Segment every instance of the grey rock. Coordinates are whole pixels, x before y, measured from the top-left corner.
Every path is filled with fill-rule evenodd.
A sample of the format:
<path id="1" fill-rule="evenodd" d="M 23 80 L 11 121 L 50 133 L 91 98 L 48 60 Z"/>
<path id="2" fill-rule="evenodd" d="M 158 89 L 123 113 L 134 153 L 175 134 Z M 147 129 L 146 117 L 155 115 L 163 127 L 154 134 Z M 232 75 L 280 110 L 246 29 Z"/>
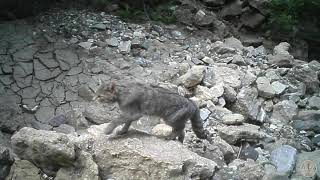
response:
<path id="1" fill-rule="evenodd" d="M 60 115 L 55 116 L 53 117 L 49 120 L 49 124 L 54 127 L 57 127 L 61 125 L 61 124 L 65 124 L 67 120 L 66 119 L 65 115 L 60 114 Z"/>
<path id="2" fill-rule="evenodd" d="M 245 123 L 245 124 L 238 126 L 218 126 L 217 129 L 219 133 L 220 137 L 230 144 L 235 144 L 243 140 L 251 142 L 256 142 L 266 137 L 266 134 L 260 131 L 260 127 L 255 125 Z"/>
<path id="3" fill-rule="evenodd" d="M 65 88 L 63 84 L 59 83 L 55 83 L 52 90 L 52 94 L 51 96 L 57 105 L 62 104 L 60 103 L 64 102 L 65 98 Z"/>
<path id="4" fill-rule="evenodd" d="M 224 91 L 223 96 L 227 103 L 231 103 L 235 102 L 237 98 L 237 94 L 235 90 L 231 87 L 228 85 L 224 85 Z"/>
<path id="5" fill-rule="evenodd" d="M 50 106 L 46 107 L 40 107 L 38 111 L 35 114 L 36 119 L 40 122 L 44 123 L 48 123 L 51 118 L 54 117 L 55 108 L 53 106 Z"/>
<path id="6" fill-rule="evenodd" d="M 203 121 L 205 120 L 210 116 L 211 112 L 206 108 L 202 108 L 201 110 L 200 108 L 200 116 Z"/>
<path id="7" fill-rule="evenodd" d="M 26 160 L 16 160 L 12 166 L 9 174 L 7 178 L 6 176 L 6 180 L 41 180 L 40 171 L 35 165 L 30 162 Z"/>
<path id="8" fill-rule="evenodd" d="M 253 85 L 254 82 L 256 81 L 257 77 L 256 75 L 248 70 L 247 70 L 244 76 L 242 77 L 241 78 L 241 84 L 243 87 Z"/>
<path id="9" fill-rule="evenodd" d="M 294 148 L 288 145 L 283 145 L 275 149 L 271 152 L 271 161 L 276 167 L 278 173 L 286 175 L 288 178 L 292 172 L 294 168 L 297 154 L 297 150 Z"/>
<path id="10" fill-rule="evenodd" d="M 279 67 L 284 67 L 291 68 L 293 65 L 293 57 L 291 55 L 281 54 L 278 54 L 274 55 L 268 55 L 268 62 L 271 64 L 277 65 Z"/>
<path id="11" fill-rule="evenodd" d="M 151 66 L 152 62 L 144 58 L 140 57 L 136 58 L 135 57 L 135 62 L 142 67 L 147 67 Z"/>
<path id="12" fill-rule="evenodd" d="M 310 62 L 309 61 L 308 66 L 315 71 L 319 71 L 320 69 L 320 62 L 319 62 L 315 60 L 314 60 Z"/>
<path id="13" fill-rule="evenodd" d="M 88 88 L 90 87 L 84 86 L 83 86 L 79 88 L 78 93 L 79 97 L 83 98 L 83 99 L 88 101 L 92 100 L 93 96 L 93 92 Z"/>
<path id="14" fill-rule="evenodd" d="M 90 106 L 89 104 L 85 109 L 83 113 L 83 116 L 89 121 L 94 124 L 101 124 L 109 122 L 113 119 L 117 117 L 117 116 L 116 112 L 112 111 L 115 107 L 110 105 L 108 106 L 104 104 L 92 104 L 92 102 Z"/>
<path id="15" fill-rule="evenodd" d="M 257 85 L 258 92 L 259 96 L 266 98 L 273 98 L 275 94 L 275 92 L 272 86 L 271 85 L 269 80 L 265 77 L 258 77 L 256 81 Z"/>
<path id="16" fill-rule="evenodd" d="M 240 66 L 246 66 L 247 64 L 243 57 L 240 55 L 234 55 L 233 58 L 232 63 L 237 65 Z"/>
<path id="17" fill-rule="evenodd" d="M 320 163 L 320 150 L 315 150 L 317 151 L 309 152 L 303 152 L 298 154 L 297 157 L 295 169 L 295 173 L 293 175 L 294 178 L 299 179 L 317 179 L 317 177 L 320 177 L 320 169 L 318 168 Z"/>
<path id="18" fill-rule="evenodd" d="M 216 18 L 216 15 L 213 13 L 209 11 L 204 10 L 200 10 L 195 14 L 194 19 L 194 24 L 198 25 L 199 26 L 207 26 L 211 25 Z"/>
<path id="19" fill-rule="evenodd" d="M 290 44 L 286 42 L 282 42 L 280 43 L 276 46 L 274 47 L 273 52 L 274 55 L 282 54 L 283 55 L 290 55 L 289 51 L 290 45 Z"/>
<path id="20" fill-rule="evenodd" d="M 313 96 L 309 98 L 308 101 L 308 106 L 312 108 L 313 109 L 320 109 L 320 97 L 316 96 Z"/>
<path id="21" fill-rule="evenodd" d="M 32 128 L 39 130 L 45 130 L 49 131 L 52 130 L 53 127 L 51 125 L 45 124 L 41 122 L 37 121 L 33 121 L 31 124 Z"/>
<path id="22" fill-rule="evenodd" d="M 172 127 L 168 125 L 164 124 L 158 124 L 154 126 L 151 131 L 152 134 L 158 137 L 169 137 L 169 136 L 172 132 Z"/>
<path id="23" fill-rule="evenodd" d="M 319 92 L 319 85 L 320 83 L 317 74 L 317 72 L 312 69 L 306 64 L 302 65 L 296 66 L 290 70 L 287 74 L 288 80 L 292 83 L 296 85 L 303 82 L 306 87 L 306 93 L 310 93 L 310 94 Z"/>
<path id="24" fill-rule="evenodd" d="M 256 120 L 261 104 L 261 102 L 257 100 L 258 95 L 258 91 L 256 88 L 244 87 L 245 88 L 241 88 L 240 91 L 237 96 L 237 100 L 235 102 L 232 106 L 232 109 L 236 112 L 243 115 L 247 118 L 251 119 L 252 120 Z"/>
<path id="25" fill-rule="evenodd" d="M 302 130 L 307 131 L 312 131 L 316 133 L 320 133 L 320 125 L 318 120 L 310 120 L 306 121 L 300 120 L 294 120 L 293 124 L 292 124 L 294 128 L 300 131 Z"/>
<path id="26" fill-rule="evenodd" d="M 87 50 L 89 50 L 91 47 L 93 43 L 91 42 L 80 42 L 78 45 L 83 48 Z"/>
<path id="27" fill-rule="evenodd" d="M 75 154 L 74 145 L 68 137 L 64 134 L 56 133 L 48 131 L 31 129 L 33 128 L 23 127 L 25 128 L 20 129 L 17 133 L 13 135 L 11 139 L 14 152 L 22 159 L 31 161 L 35 163 L 39 167 L 43 170 L 50 175 L 52 170 L 56 169 L 58 167 L 71 167 L 75 159 Z M 41 148 L 41 151 L 38 150 Z M 52 167 L 48 169 L 48 167 Z"/>
<path id="28" fill-rule="evenodd" d="M 268 0 L 250 0 L 248 1 L 250 6 L 258 10 L 261 14 L 266 15 L 267 15 L 268 12 L 267 5 L 270 1 Z"/>
<path id="29" fill-rule="evenodd" d="M 264 167 L 260 164 L 251 159 L 246 160 L 246 161 L 240 159 L 236 159 L 228 165 L 229 168 L 236 169 L 236 170 L 235 174 L 239 176 L 239 179 L 260 179 L 263 177 L 264 173 Z"/>
<path id="30" fill-rule="evenodd" d="M 120 52 L 123 53 L 130 53 L 131 49 L 131 41 L 129 40 L 127 41 L 121 41 L 118 47 Z"/>
<path id="31" fill-rule="evenodd" d="M 185 39 L 185 35 L 180 31 L 176 30 L 171 31 L 171 34 L 173 38 L 177 40 L 181 40 Z"/>
<path id="32" fill-rule="evenodd" d="M 210 106 L 207 108 L 211 111 L 211 115 L 210 116 L 218 120 L 221 120 L 223 117 L 224 116 L 227 114 L 232 114 L 232 111 L 231 111 L 226 108 L 218 106 Z"/>
<path id="33" fill-rule="evenodd" d="M 84 117 L 83 113 L 75 110 L 71 110 L 67 112 L 66 115 L 67 120 L 67 124 L 72 126 L 73 127 L 77 130 L 82 130 L 88 128 L 89 124 L 85 117 Z"/>
<path id="34" fill-rule="evenodd" d="M 222 120 L 224 124 L 229 125 L 239 125 L 244 123 L 245 121 L 245 119 L 243 115 L 239 114 L 227 114 L 223 116 Z"/>
<path id="35" fill-rule="evenodd" d="M 119 42 L 117 38 L 115 37 L 113 37 L 109 39 L 106 39 L 106 42 L 109 46 L 114 47 L 118 47 L 119 46 Z"/>
<path id="36" fill-rule="evenodd" d="M 228 38 L 224 40 L 224 44 L 229 47 L 233 48 L 237 50 L 242 51 L 244 47 L 243 46 L 241 41 L 234 37 L 229 37 L 231 38 Z"/>
<path id="37" fill-rule="evenodd" d="M 222 10 L 221 11 L 221 15 L 222 17 L 231 16 L 237 16 L 242 14 L 242 4 L 244 3 L 239 0 L 232 2 L 224 6 Z"/>
<path id="38" fill-rule="evenodd" d="M 62 124 L 58 127 L 54 127 L 53 130 L 54 131 L 59 132 L 57 133 L 70 134 L 75 132 L 75 128 L 67 124 Z"/>
<path id="39" fill-rule="evenodd" d="M 228 67 L 222 67 L 215 66 L 211 67 L 208 67 L 204 78 L 203 81 L 203 82 L 205 85 L 210 87 L 215 85 L 216 84 L 222 83 L 226 85 L 228 85 L 233 88 L 239 88 L 241 84 L 239 72 L 236 70 L 232 69 Z"/>
<path id="40" fill-rule="evenodd" d="M 289 122 L 297 113 L 297 106 L 293 101 L 289 100 L 284 100 L 274 105 L 273 110 L 272 116 L 270 116 L 274 119 L 280 120 L 282 122 Z"/>
<path id="41" fill-rule="evenodd" d="M 98 23 L 94 25 L 91 27 L 99 30 L 104 30 L 108 27 L 107 26 L 106 24 Z"/>
<path id="42" fill-rule="evenodd" d="M 99 178 L 98 166 L 94 161 L 91 154 L 90 154 L 86 152 L 82 151 L 79 153 L 79 157 L 77 160 L 77 164 L 73 167 L 63 168 L 59 169 L 55 178 L 55 180 L 78 179 L 81 180 L 89 179 L 92 180 L 98 180 Z"/>
<path id="43" fill-rule="evenodd" d="M 192 68 L 187 71 L 187 73 L 179 77 L 178 80 L 179 84 L 183 84 L 186 87 L 193 87 L 201 83 L 203 78 L 204 78 L 205 72 L 205 67 L 203 66 L 193 66 Z"/>
<path id="44" fill-rule="evenodd" d="M 265 16 L 259 13 L 253 12 L 253 11 L 251 12 L 247 12 L 243 14 L 242 13 L 241 19 L 240 19 L 244 26 L 251 28 L 256 28 L 260 25 L 262 24 L 265 19 Z"/>
<path id="45" fill-rule="evenodd" d="M 251 159 L 255 161 L 257 160 L 259 156 L 259 152 L 256 150 L 255 149 L 255 148 L 249 145 L 244 147 L 243 147 L 240 152 L 239 157 L 239 158 L 244 160 Z"/>
<path id="46" fill-rule="evenodd" d="M 315 135 L 312 139 L 312 143 L 317 146 L 320 147 L 320 134 Z"/>
<path id="47" fill-rule="evenodd" d="M 273 81 L 271 85 L 276 95 L 280 95 L 281 94 L 286 90 L 287 86 L 282 83 L 278 81 L 275 81 L 274 83 Z"/>
<path id="48" fill-rule="evenodd" d="M 152 136 L 148 136 L 142 133 L 131 133 L 129 138 L 122 138 L 106 141 L 106 137 L 103 135 L 97 135 L 98 139 L 95 140 L 94 145 L 94 151 L 96 162 L 100 168 L 99 171 L 100 177 L 104 179 L 108 176 L 118 179 L 130 177 L 141 179 L 142 178 L 150 178 L 147 172 L 153 172 L 152 177 L 156 179 L 162 178 L 169 179 L 176 178 L 180 179 L 189 178 L 208 178 L 212 176 L 216 170 L 217 164 L 190 151 L 176 141 L 166 141 Z M 181 168 L 186 162 L 189 166 L 184 166 L 186 169 Z M 121 152 L 121 156 L 112 156 L 112 154 L 119 154 Z M 148 159 L 148 163 L 141 163 Z M 137 165 L 141 168 L 136 169 Z M 170 150 L 175 149 L 175 152 Z M 133 172 L 131 168 L 135 169 Z"/>

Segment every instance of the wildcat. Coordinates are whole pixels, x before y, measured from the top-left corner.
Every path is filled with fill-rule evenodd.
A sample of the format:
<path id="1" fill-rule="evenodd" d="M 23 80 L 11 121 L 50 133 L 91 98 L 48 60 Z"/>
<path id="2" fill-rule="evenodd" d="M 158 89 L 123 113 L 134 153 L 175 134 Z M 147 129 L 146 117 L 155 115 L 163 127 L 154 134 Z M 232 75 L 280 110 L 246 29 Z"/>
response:
<path id="1" fill-rule="evenodd" d="M 121 111 L 120 116 L 116 119 L 111 121 L 104 132 L 107 134 L 111 134 L 114 129 L 118 126 L 124 124 L 121 130 L 116 133 L 119 134 L 125 134 L 128 130 L 132 122 L 137 120 L 144 115 L 151 115 L 163 118 L 166 124 L 170 125 L 173 129 L 171 135 L 166 139 L 176 139 L 177 136 L 180 142 L 183 142 L 185 135 L 184 129 L 187 121 L 189 118 L 191 121 L 192 129 L 198 138 L 205 139 L 207 138 L 207 133 L 203 127 L 203 123 L 200 117 L 199 109 L 194 102 L 176 93 L 174 93 L 164 88 L 152 85 L 147 85 L 140 83 L 119 83 L 111 82 L 113 83 L 103 84 L 97 90 L 93 99 L 103 103 L 113 102 L 117 102 Z"/>

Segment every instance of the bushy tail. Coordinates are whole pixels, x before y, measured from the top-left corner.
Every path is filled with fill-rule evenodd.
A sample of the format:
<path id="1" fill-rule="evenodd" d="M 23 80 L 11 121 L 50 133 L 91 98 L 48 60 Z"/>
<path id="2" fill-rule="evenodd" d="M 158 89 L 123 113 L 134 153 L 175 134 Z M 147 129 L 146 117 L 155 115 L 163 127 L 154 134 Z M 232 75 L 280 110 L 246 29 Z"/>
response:
<path id="1" fill-rule="evenodd" d="M 193 115 L 190 119 L 191 120 L 192 128 L 197 137 L 201 139 L 207 139 L 207 134 L 203 127 L 203 121 L 201 120 L 199 108 L 193 103 L 196 109 Z"/>

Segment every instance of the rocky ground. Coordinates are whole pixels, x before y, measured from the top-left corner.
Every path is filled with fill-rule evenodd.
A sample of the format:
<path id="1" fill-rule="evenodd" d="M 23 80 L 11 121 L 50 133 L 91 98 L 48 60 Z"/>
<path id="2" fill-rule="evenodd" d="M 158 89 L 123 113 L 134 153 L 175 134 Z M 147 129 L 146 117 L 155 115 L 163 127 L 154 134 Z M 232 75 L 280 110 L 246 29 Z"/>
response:
<path id="1" fill-rule="evenodd" d="M 167 25 L 146 22 L 137 24 L 124 22 L 112 15 L 76 10 L 57 10 L 26 20 L 4 22 L 0 24 L 0 157 L 0 179 L 60 179 L 128 179 L 205 179 L 313 179 L 320 178 L 320 108 L 319 77 L 320 63 L 316 61 L 306 62 L 295 59 L 289 52 L 290 44 L 283 42 L 274 47 L 269 51 L 262 45 L 243 43 L 234 37 L 224 38 L 214 37 L 207 31 L 199 31 L 189 26 Z M 120 113 L 116 104 L 99 104 L 91 101 L 93 94 L 101 82 L 119 79 L 157 84 L 181 94 L 190 96 L 201 107 L 201 117 L 214 138 L 214 142 L 202 141 L 196 138 L 188 125 L 186 139 L 183 145 L 176 141 L 167 141 L 161 138 L 171 130 L 154 117 L 145 117 L 134 125 L 129 134 L 119 137 L 112 135 L 107 137 L 102 132 L 107 123 Z M 223 27 L 217 29 L 218 33 L 223 31 Z"/>

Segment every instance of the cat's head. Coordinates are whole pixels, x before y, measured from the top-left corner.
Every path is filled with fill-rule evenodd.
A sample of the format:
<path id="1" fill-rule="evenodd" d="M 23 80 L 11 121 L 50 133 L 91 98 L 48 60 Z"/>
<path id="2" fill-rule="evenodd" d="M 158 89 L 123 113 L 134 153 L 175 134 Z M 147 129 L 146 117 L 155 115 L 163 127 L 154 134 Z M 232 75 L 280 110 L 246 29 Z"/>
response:
<path id="1" fill-rule="evenodd" d="M 104 83 L 100 85 L 95 94 L 93 98 L 94 101 L 98 101 L 104 103 L 115 102 L 117 98 L 116 95 L 116 86 L 114 82 L 109 82 L 111 83 Z"/>

